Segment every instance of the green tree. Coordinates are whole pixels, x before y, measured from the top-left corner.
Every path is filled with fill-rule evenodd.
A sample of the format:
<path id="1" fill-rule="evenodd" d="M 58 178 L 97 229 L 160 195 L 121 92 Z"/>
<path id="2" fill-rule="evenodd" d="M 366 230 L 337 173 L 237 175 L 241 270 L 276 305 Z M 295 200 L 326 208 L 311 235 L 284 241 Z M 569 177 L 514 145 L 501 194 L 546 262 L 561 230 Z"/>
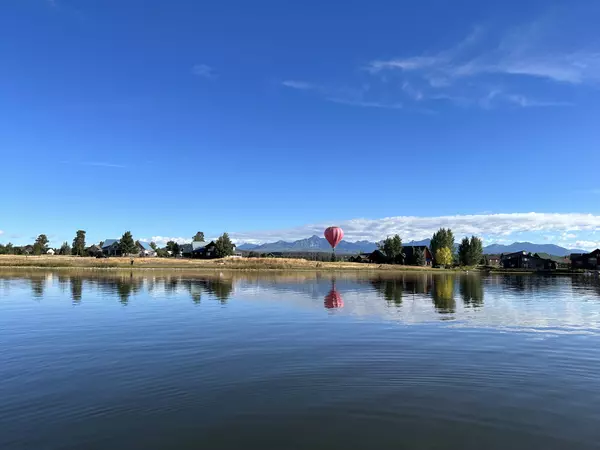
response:
<path id="1" fill-rule="evenodd" d="M 178 256 L 180 250 L 180 246 L 174 241 L 168 241 L 166 245 L 166 250 L 171 252 L 171 253 L 173 257 Z"/>
<path id="2" fill-rule="evenodd" d="M 150 247 L 155 251 L 159 250 L 158 249 L 157 245 L 154 241 L 150 242 Z"/>
<path id="3" fill-rule="evenodd" d="M 445 247 L 444 247 L 437 249 L 435 256 L 435 260 L 437 264 L 441 266 L 446 267 L 451 265 L 453 261 L 453 257 L 452 253 L 449 248 Z"/>
<path id="4" fill-rule="evenodd" d="M 222 258 L 233 255 L 235 247 L 231 241 L 229 237 L 228 233 L 224 233 L 223 235 L 219 237 L 215 243 L 216 249 L 216 254 L 218 258 Z"/>
<path id="5" fill-rule="evenodd" d="M 46 253 L 48 248 L 48 241 L 49 243 L 47 236 L 44 234 L 40 234 L 36 240 L 33 246 L 33 254 L 35 255 L 39 255 L 43 253 Z"/>
<path id="6" fill-rule="evenodd" d="M 459 246 L 458 251 L 458 258 L 461 265 L 470 266 L 474 266 L 481 263 L 483 256 L 483 244 L 481 239 L 474 236 L 470 238 L 464 237 Z"/>
<path id="7" fill-rule="evenodd" d="M 129 254 L 137 253 L 137 248 L 134 240 L 130 231 L 126 231 L 122 236 L 120 240 L 119 246 L 121 251 L 121 254 L 125 256 Z"/>
<path id="8" fill-rule="evenodd" d="M 474 266 L 482 263 L 483 256 L 483 243 L 481 239 L 473 235 L 470 240 L 469 257 L 468 256 L 469 265 Z"/>
<path id="9" fill-rule="evenodd" d="M 449 249 L 453 253 L 454 249 L 455 242 L 453 233 L 451 229 L 442 228 L 433 234 L 430 244 L 430 248 L 434 258 L 437 253 L 438 249 L 445 247 Z"/>
<path id="10" fill-rule="evenodd" d="M 193 241 L 204 242 L 205 240 L 204 233 L 199 231 L 200 232 L 197 232 L 193 238 Z"/>
<path id="11" fill-rule="evenodd" d="M 469 238 L 465 237 L 464 237 L 459 245 L 458 250 L 458 259 L 460 264 L 464 266 L 470 265 L 469 262 L 470 246 L 470 242 Z"/>
<path id="12" fill-rule="evenodd" d="M 392 237 L 388 237 L 383 241 L 377 244 L 378 247 L 381 252 L 384 253 L 389 262 L 392 263 L 399 262 L 399 259 L 402 253 L 402 241 L 399 235 L 397 234 Z"/>
<path id="13" fill-rule="evenodd" d="M 71 253 L 71 248 L 68 243 L 68 242 L 64 241 L 59 251 L 59 254 L 62 255 L 70 255 Z"/>
<path id="14" fill-rule="evenodd" d="M 415 265 L 420 266 L 425 266 L 427 261 L 426 262 L 426 257 L 424 249 L 417 248 L 414 252 L 414 261 Z"/>
<path id="15" fill-rule="evenodd" d="M 86 244 L 85 240 L 86 232 L 83 230 L 79 230 L 76 232 L 76 236 L 73 241 L 72 248 L 72 255 L 83 256 L 85 252 L 85 248 Z"/>

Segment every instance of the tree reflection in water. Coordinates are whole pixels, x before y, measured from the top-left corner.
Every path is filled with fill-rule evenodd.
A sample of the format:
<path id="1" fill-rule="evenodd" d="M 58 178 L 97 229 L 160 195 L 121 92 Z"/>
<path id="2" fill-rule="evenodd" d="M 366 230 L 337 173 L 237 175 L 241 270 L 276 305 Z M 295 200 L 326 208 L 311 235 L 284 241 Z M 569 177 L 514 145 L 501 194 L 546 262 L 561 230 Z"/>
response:
<path id="1" fill-rule="evenodd" d="M 370 281 L 372 285 L 381 297 L 383 297 L 389 304 L 397 306 L 401 306 L 403 298 L 403 290 L 404 288 L 402 279 L 394 279 L 396 278 L 388 279 L 382 278 L 378 278 Z"/>
<path id="2" fill-rule="evenodd" d="M 484 297 L 484 290 L 481 277 L 477 274 L 469 275 L 461 276 L 459 287 L 460 293 L 465 306 L 479 307 L 483 305 Z"/>
<path id="3" fill-rule="evenodd" d="M 439 275 L 433 277 L 433 282 L 432 297 L 435 308 L 440 313 L 455 313 L 456 305 L 454 297 L 454 275 Z"/>
<path id="4" fill-rule="evenodd" d="M 70 281 L 70 287 L 73 304 L 79 304 L 82 298 L 83 284 L 83 279 L 80 277 L 72 277 Z"/>

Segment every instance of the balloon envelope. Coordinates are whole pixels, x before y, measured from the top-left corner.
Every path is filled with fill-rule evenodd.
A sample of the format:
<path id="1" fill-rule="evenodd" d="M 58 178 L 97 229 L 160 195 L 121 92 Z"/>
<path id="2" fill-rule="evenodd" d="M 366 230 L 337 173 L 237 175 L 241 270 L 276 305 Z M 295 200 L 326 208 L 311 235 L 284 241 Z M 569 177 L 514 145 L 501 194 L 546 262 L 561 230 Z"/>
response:
<path id="1" fill-rule="evenodd" d="M 333 226 L 335 227 L 330 227 L 325 230 L 324 235 L 327 241 L 328 241 L 332 248 L 336 249 L 335 248 L 343 238 L 344 234 L 342 228 Z"/>

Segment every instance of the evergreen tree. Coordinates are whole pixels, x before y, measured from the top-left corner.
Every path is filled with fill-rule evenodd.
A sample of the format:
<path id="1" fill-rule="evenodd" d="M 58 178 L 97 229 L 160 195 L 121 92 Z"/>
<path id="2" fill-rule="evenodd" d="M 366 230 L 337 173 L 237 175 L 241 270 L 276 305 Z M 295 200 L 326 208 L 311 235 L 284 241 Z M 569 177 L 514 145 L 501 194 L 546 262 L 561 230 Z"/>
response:
<path id="1" fill-rule="evenodd" d="M 427 261 L 426 262 L 426 257 L 424 249 L 419 248 L 414 250 L 414 264 L 418 266 L 425 266 Z"/>
<path id="2" fill-rule="evenodd" d="M 383 241 L 377 244 L 378 247 L 381 252 L 384 253 L 390 263 L 394 263 L 399 262 L 402 252 L 402 241 L 399 235 L 397 234 L 392 237 L 388 237 Z"/>
<path id="3" fill-rule="evenodd" d="M 74 255 L 83 256 L 85 252 L 85 244 L 86 246 L 85 238 L 86 232 L 83 230 L 79 230 L 76 232 L 76 236 L 73 241 L 72 250 L 72 254 Z"/>
<path id="4" fill-rule="evenodd" d="M 40 234 L 36 240 L 33 246 L 33 254 L 36 255 L 40 255 L 47 252 L 48 246 L 48 241 L 49 243 L 47 236 L 44 234 Z"/>
<path id="5" fill-rule="evenodd" d="M 154 241 L 150 242 L 150 247 L 155 251 L 159 250 L 158 249 L 157 245 Z"/>
<path id="6" fill-rule="evenodd" d="M 458 247 L 458 259 L 460 264 L 464 266 L 469 266 L 470 254 L 471 244 L 469 238 L 464 237 Z"/>
<path id="7" fill-rule="evenodd" d="M 126 231 L 123 235 L 120 240 L 119 247 L 123 256 L 130 254 L 137 253 L 137 248 L 134 240 L 130 231 Z"/>
<path id="8" fill-rule="evenodd" d="M 467 265 L 474 266 L 482 263 L 483 256 L 483 243 L 481 239 L 473 235 L 470 240 L 468 259 L 469 264 Z"/>
<path id="9" fill-rule="evenodd" d="M 68 242 L 64 241 L 59 251 L 59 254 L 62 255 L 70 255 L 71 253 L 71 248 L 68 243 Z"/>
<path id="10" fill-rule="evenodd" d="M 197 232 L 193 238 L 193 241 L 202 242 L 206 241 L 205 240 L 204 233 L 199 231 L 200 232 Z"/>
<path id="11" fill-rule="evenodd" d="M 223 235 L 219 237 L 215 243 L 216 247 L 216 254 L 218 258 L 222 258 L 233 255 L 235 246 L 231 241 L 228 235 L 228 233 L 224 233 Z"/>
<path id="12" fill-rule="evenodd" d="M 171 255 L 175 257 L 176 256 L 178 256 L 180 251 L 180 247 L 179 244 L 174 241 L 168 241 L 166 245 L 166 250 L 171 252 Z"/>
<path id="13" fill-rule="evenodd" d="M 454 251 L 455 242 L 453 233 L 451 229 L 441 228 L 438 232 L 434 233 L 431 240 L 430 245 L 431 251 L 435 259 L 438 250 L 445 247 L 449 249 L 451 256 Z M 440 264 L 437 259 L 435 263 Z"/>

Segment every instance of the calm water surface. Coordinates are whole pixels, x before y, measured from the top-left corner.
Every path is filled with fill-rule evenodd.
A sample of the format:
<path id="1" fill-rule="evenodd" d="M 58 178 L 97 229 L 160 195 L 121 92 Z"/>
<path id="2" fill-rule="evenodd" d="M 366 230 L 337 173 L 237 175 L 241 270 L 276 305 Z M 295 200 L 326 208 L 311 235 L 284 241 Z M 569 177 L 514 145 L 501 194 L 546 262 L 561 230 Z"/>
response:
<path id="1" fill-rule="evenodd" d="M 595 278 L 519 276 L 427 275 L 373 276 L 317 273 L 268 275 L 157 273 L 37 272 L 0 272 L 0 449 L 412 449 L 600 449 L 600 282 Z"/>

